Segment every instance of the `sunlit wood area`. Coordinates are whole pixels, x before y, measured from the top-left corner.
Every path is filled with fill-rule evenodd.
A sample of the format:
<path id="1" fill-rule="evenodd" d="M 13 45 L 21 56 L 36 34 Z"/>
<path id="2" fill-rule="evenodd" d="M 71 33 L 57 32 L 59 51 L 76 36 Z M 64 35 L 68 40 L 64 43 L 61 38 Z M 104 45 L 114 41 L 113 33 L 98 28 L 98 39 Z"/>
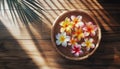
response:
<path id="1" fill-rule="evenodd" d="M 18 16 L 16 16 L 18 20 L 13 20 L 10 14 L 9 10 L 13 10 L 14 9 L 2 8 L 0 10 L 0 69 L 119 69 L 120 67 L 120 1 L 114 0 L 39 0 L 42 5 L 44 10 L 40 13 L 37 14 L 40 16 L 41 22 L 37 23 L 33 21 L 30 23 L 26 24 L 22 23 L 22 22 Z M 95 18 L 95 19 L 100 26 L 102 33 L 102 39 L 100 43 L 100 45 L 94 54 L 87 59 L 79 61 L 75 61 L 67 59 L 60 55 L 53 46 L 51 40 L 51 31 L 54 20 L 63 12 L 65 11 L 74 10 L 72 9 L 76 9 L 80 10 L 81 9 L 85 11 Z"/>

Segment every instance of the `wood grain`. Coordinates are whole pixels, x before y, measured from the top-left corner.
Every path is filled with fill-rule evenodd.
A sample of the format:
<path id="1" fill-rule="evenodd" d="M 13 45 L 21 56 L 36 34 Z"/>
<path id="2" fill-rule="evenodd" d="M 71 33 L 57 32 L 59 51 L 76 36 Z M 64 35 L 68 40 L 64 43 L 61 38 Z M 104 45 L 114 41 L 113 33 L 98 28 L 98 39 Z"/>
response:
<path id="1" fill-rule="evenodd" d="M 120 67 L 120 20 L 120 5 L 119 3 L 103 2 L 105 1 L 95 0 L 40 0 L 40 1 L 44 6 L 44 7 L 47 12 L 42 11 L 44 12 L 42 14 L 38 14 L 42 17 L 42 22 L 38 24 L 31 24 L 28 26 L 22 25 L 15 25 L 9 15 L 8 17 L 7 14 L 0 14 L 0 69 L 47 69 L 94 69 L 119 69 Z M 51 32 L 52 25 L 54 22 L 54 21 L 62 12 L 71 10 L 72 9 L 76 9 L 80 10 L 81 9 L 88 13 L 95 18 L 95 19 L 100 26 L 102 31 L 102 39 L 99 47 L 95 53 L 89 58 L 81 61 L 74 61 L 66 59 L 57 53 L 51 42 L 50 34 Z M 8 12 L 10 10 L 8 9 L 4 9 Z M 20 20 L 18 21 L 21 23 L 22 23 Z"/>

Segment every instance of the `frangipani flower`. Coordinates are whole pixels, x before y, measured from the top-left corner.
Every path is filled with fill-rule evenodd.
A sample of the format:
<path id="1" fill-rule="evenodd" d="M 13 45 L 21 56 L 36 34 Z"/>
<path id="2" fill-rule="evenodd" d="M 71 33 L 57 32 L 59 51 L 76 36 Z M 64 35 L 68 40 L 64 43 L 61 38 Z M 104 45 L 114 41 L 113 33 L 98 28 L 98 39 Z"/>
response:
<path id="1" fill-rule="evenodd" d="M 75 28 L 74 36 L 77 37 L 78 40 L 81 40 L 81 38 L 84 38 L 84 33 L 81 27 L 79 28 Z"/>
<path id="2" fill-rule="evenodd" d="M 81 49 L 81 45 L 74 45 L 76 46 L 72 46 L 72 50 L 71 53 L 72 53 L 76 56 L 78 56 L 84 53 L 83 52 Z"/>
<path id="3" fill-rule="evenodd" d="M 69 36 L 66 36 L 66 32 L 62 32 L 61 35 L 59 32 L 56 36 L 56 40 L 57 38 L 56 43 L 58 45 L 62 44 L 62 46 L 66 47 L 67 46 L 67 42 L 71 39 L 70 38 Z"/>
<path id="4" fill-rule="evenodd" d="M 69 45 L 73 45 L 71 46 L 77 45 L 77 39 L 72 37 L 69 42 Z"/>
<path id="5" fill-rule="evenodd" d="M 82 20 L 82 16 L 80 15 L 71 15 L 70 17 L 66 17 L 64 20 L 59 23 L 60 29 L 59 28 L 59 33 L 56 34 L 56 44 L 57 46 L 61 46 L 66 47 L 66 50 L 70 52 L 71 52 L 71 54 L 77 57 L 85 56 L 84 55 L 85 53 L 85 55 L 87 54 L 86 51 L 89 53 L 90 52 L 95 48 L 96 42 L 94 42 L 95 37 L 96 39 L 95 35 L 97 34 L 97 30 L 98 28 L 96 24 L 94 26 L 94 23 L 90 22 L 84 23 Z"/>
<path id="6" fill-rule="evenodd" d="M 95 24 L 94 26 L 92 22 L 88 22 L 87 24 L 86 22 L 86 26 L 82 29 L 86 32 L 85 33 L 84 32 L 85 36 L 90 36 L 88 35 L 94 36 L 96 34 L 97 26 Z"/>
<path id="7" fill-rule="evenodd" d="M 61 28 L 60 31 L 63 32 L 65 31 L 70 33 L 72 28 L 72 24 L 69 18 L 67 17 L 65 20 L 60 23 Z"/>
<path id="8" fill-rule="evenodd" d="M 81 27 L 85 24 L 82 22 L 82 16 L 80 16 L 80 15 L 76 17 L 77 16 L 72 15 L 71 18 L 74 25 L 73 26 L 77 27 Z"/>
<path id="9" fill-rule="evenodd" d="M 81 44 L 84 48 L 85 46 L 88 52 L 90 49 L 90 48 L 94 48 L 95 46 L 93 42 L 93 38 L 87 39 L 89 38 L 85 38 L 84 41 L 86 41 Z"/>

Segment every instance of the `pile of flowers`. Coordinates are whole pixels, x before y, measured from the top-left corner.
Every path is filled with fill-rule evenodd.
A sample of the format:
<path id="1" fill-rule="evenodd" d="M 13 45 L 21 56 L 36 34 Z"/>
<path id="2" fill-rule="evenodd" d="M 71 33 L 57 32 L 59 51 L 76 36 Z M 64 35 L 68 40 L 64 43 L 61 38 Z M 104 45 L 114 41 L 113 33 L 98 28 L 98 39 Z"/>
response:
<path id="1" fill-rule="evenodd" d="M 66 48 L 67 46 L 71 46 L 71 53 L 75 55 L 75 56 L 79 56 L 85 53 L 86 52 L 82 50 L 85 49 L 87 51 L 91 51 L 89 50 L 95 48 L 94 37 L 96 34 L 97 28 L 98 27 L 91 22 L 88 22 L 86 23 L 82 21 L 82 16 L 78 15 L 78 16 L 73 15 L 72 14 L 70 18 L 68 17 L 65 18 L 64 21 L 63 21 L 59 23 L 60 27 L 60 33 L 59 31 L 56 35 L 56 45 L 58 46 L 62 46 Z"/>

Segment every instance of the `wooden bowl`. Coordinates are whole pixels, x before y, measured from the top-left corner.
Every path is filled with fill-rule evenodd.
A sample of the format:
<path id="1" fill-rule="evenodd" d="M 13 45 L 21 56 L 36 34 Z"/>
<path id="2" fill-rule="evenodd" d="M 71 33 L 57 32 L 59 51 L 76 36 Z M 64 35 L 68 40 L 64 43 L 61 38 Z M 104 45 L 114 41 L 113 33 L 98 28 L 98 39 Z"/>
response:
<path id="1" fill-rule="evenodd" d="M 99 26 L 96 21 L 95 21 L 93 17 L 92 17 L 87 13 L 83 11 L 79 10 L 73 10 L 65 12 L 64 12 L 58 16 L 54 22 L 51 33 L 51 37 L 53 45 L 60 54 L 64 57 L 68 59 L 75 60 L 82 60 L 89 57 L 89 56 L 93 54 L 98 47 L 101 39 L 101 30 Z M 69 32 L 66 28 L 69 25 L 63 26 L 65 24 L 61 24 L 66 21 L 64 20 L 67 19 L 68 17 L 68 22 L 70 27 L 70 31 Z M 65 38 L 63 41 L 64 43 L 62 44 L 62 40 L 60 38 L 63 38 L 59 36 L 62 35 L 64 31 L 65 34 L 66 32 L 66 36 L 69 36 L 66 38 L 66 42 L 65 43 Z M 79 33 L 83 35 L 79 40 L 79 34 L 74 34 L 76 33 L 76 29 L 81 29 L 82 31 L 82 33 Z M 86 30 L 87 27 L 92 27 L 94 28 L 93 32 Z M 76 41 L 76 42 L 72 44 L 72 41 L 70 44 L 70 40 L 71 42 L 73 37 L 74 41 Z M 77 22 L 75 22 L 74 19 L 77 18 L 80 20 Z M 63 28 L 67 30 L 62 30 L 61 32 L 61 28 Z M 82 22 L 81 24 L 79 23 Z M 93 24 L 88 24 L 91 23 Z M 65 44 L 66 43 L 67 43 L 67 45 Z M 91 39 L 91 43 L 90 41 Z M 87 43 L 88 41 L 88 45 Z M 77 24 L 79 25 L 76 25 Z M 59 37 L 59 40 L 58 38 Z"/>

